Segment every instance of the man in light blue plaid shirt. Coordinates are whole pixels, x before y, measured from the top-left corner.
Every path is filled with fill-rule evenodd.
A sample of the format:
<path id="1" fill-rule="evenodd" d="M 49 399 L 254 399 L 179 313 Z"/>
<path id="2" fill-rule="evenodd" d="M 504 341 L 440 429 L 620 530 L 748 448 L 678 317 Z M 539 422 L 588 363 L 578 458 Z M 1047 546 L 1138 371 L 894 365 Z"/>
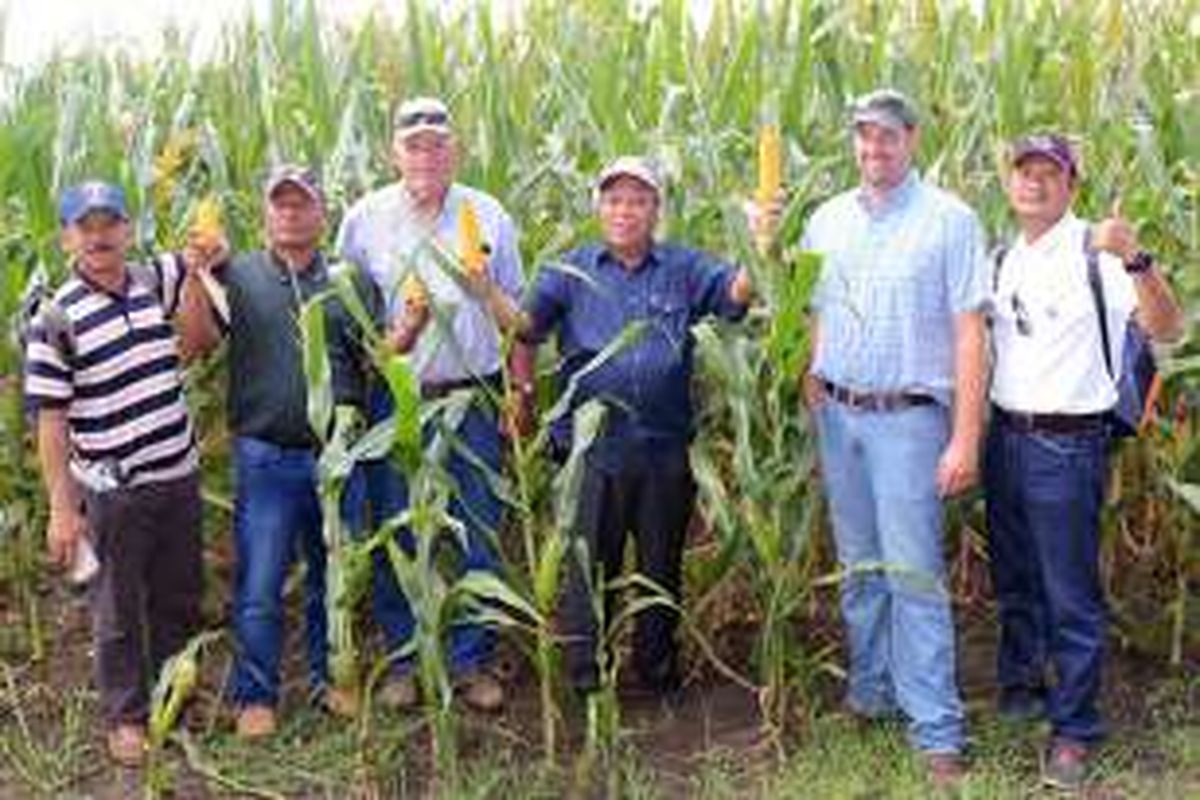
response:
<path id="1" fill-rule="evenodd" d="M 857 100 L 852 112 L 853 144 L 862 184 L 820 205 L 807 225 L 802 245 L 825 256 L 814 300 L 814 358 L 805 380 L 805 394 L 817 423 L 822 467 L 840 562 L 847 571 L 841 594 L 850 658 L 847 704 L 852 712 L 871 718 L 904 713 L 914 747 L 925 756 L 931 779 L 939 785 L 954 784 L 963 774 L 964 713 L 956 683 L 954 632 L 942 554 L 942 499 L 968 488 L 977 478 L 985 363 L 983 310 L 987 268 L 983 233 L 974 213 L 957 198 L 922 181 L 911 164 L 920 134 L 911 101 L 895 91 L 879 90 Z"/>

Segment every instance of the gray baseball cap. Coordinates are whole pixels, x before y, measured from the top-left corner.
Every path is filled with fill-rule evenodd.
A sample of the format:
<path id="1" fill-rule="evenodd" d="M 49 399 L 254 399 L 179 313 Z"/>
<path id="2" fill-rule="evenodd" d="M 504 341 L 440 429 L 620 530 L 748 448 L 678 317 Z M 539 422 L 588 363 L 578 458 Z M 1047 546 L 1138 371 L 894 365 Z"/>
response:
<path id="1" fill-rule="evenodd" d="M 899 91 L 885 88 L 872 91 L 857 98 L 851 106 L 851 124 L 855 126 L 862 124 L 875 124 L 894 129 L 911 129 L 918 125 L 919 119 L 915 106 L 909 98 Z"/>

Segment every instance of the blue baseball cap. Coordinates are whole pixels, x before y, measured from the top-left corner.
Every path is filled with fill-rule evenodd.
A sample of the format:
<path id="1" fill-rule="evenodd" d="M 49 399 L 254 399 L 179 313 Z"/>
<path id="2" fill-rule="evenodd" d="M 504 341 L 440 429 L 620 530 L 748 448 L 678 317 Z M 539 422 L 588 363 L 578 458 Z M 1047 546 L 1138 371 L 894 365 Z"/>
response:
<path id="1" fill-rule="evenodd" d="M 88 181 L 66 189 L 62 194 L 59 205 L 60 222 L 64 226 L 74 225 L 92 212 L 104 212 L 114 215 L 123 220 L 129 219 L 124 191 L 118 186 L 100 181 Z"/>

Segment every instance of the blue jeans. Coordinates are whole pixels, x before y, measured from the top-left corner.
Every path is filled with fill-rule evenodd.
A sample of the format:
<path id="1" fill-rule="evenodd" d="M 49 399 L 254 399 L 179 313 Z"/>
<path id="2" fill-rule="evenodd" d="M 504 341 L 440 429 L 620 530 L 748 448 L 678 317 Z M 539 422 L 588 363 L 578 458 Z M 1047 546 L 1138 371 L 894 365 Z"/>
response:
<path id="1" fill-rule="evenodd" d="M 283 632 L 283 590 L 286 576 L 298 553 L 305 561 L 304 602 L 305 629 L 310 685 L 319 692 L 328 682 L 328 645 L 325 594 L 326 549 L 322 534 L 322 518 L 317 493 L 315 451 L 305 448 L 286 448 L 251 437 L 237 437 L 234 442 L 236 493 L 234 521 L 235 550 L 234 625 L 238 651 L 230 688 L 236 705 L 275 705 L 279 692 L 279 666 Z M 361 475 L 355 473 L 344 490 L 341 515 L 352 528 L 360 521 L 364 487 Z"/>
<path id="2" fill-rule="evenodd" d="M 942 507 L 936 488 L 936 464 L 948 440 L 948 414 L 941 405 L 929 405 L 888 412 L 857 411 L 828 399 L 816 412 L 822 468 L 839 560 L 846 573 L 841 590 L 842 613 L 848 630 L 849 664 L 848 706 L 869 716 L 886 716 L 900 709 L 909 719 L 909 737 L 915 747 L 926 752 L 959 752 L 964 744 L 964 713 L 956 682 L 954 626 L 945 581 L 942 535 Z"/>
<path id="3" fill-rule="evenodd" d="M 1031 695 L 1043 698 L 1055 735 L 1087 743 L 1103 737 L 1104 728 L 1097 706 L 1105 648 L 1107 617 L 1099 571 L 1099 526 L 1108 466 L 1108 436 L 1102 427 L 1090 432 L 1062 434 L 1020 432 L 993 420 L 987 439 L 984 470 L 991 568 L 1001 624 L 997 666 L 1002 705 L 1006 696 Z M 1052 665 L 1055 681 L 1047 688 L 1046 671 Z"/>
<path id="4" fill-rule="evenodd" d="M 456 486 L 447 512 L 464 523 L 467 531 L 467 548 L 456 561 L 460 572 L 472 570 L 496 571 L 500 563 L 492 544 L 501 520 L 502 504 L 492 489 L 487 471 L 498 475 L 501 469 L 502 444 L 496 415 L 484 408 L 482 399 L 477 399 L 465 415 L 457 432 L 458 439 L 487 470 L 474 463 L 453 447 L 444 467 Z M 411 608 L 400 587 L 385 552 L 377 549 L 374 555 L 372 613 L 382 629 L 388 651 L 395 653 L 408 643 L 413 634 L 415 623 Z M 404 476 L 389 460 L 365 463 L 365 470 L 372 528 L 376 531 L 388 518 L 408 508 L 408 490 Z M 450 630 L 449 663 L 451 672 L 458 674 L 478 668 L 490 659 L 495 648 L 496 634 L 493 627 L 476 624 L 456 624 Z M 386 387 L 377 387 L 371 395 L 371 419 L 378 421 L 391 413 L 392 401 Z M 398 534 L 401 545 L 410 553 L 413 549 L 412 532 L 401 530 Z M 396 666 L 401 671 L 409 669 L 409 657 Z M 433 432 L 434 420 L 424 432 L 427 442 Z"/>

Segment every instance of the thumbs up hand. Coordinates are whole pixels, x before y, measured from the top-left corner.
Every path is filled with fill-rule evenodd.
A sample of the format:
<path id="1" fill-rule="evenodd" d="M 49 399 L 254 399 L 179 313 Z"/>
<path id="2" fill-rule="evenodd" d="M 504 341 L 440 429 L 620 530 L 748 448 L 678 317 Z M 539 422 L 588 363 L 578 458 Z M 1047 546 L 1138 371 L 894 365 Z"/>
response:
<path id="1" fill-rule="evenodd" d="M 1136 232 L 1133 226 L 1122 214 L 1120 197 L 1114 200 L 1108 217 L 1095 225 L 1092 234 L 1092 241 L 1095 248 L 1119 257 L 1123 262 L 1128 262 L 1138 253 L 1139 249 Z"/>

